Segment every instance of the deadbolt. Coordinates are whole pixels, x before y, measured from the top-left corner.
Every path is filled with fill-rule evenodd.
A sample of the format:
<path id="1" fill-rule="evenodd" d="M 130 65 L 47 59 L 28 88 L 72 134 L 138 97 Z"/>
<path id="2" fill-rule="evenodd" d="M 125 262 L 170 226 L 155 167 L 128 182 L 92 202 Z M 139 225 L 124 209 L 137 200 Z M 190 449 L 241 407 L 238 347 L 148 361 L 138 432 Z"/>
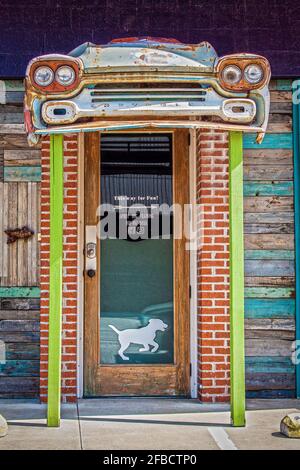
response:
<path id="1" fill-rule="evenodd" d="M 87 275 L 91 278 L 93 278 L 95 276 L 96 272 L 95 270 L 91 269 L 90 268 L 87 272 Z"/>

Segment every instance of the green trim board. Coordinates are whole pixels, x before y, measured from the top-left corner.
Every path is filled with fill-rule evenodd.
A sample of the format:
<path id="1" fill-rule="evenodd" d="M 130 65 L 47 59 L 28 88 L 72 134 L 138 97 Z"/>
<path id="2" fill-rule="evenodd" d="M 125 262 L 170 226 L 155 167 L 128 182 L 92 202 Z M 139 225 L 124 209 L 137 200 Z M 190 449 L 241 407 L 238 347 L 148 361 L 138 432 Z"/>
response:
<path id="1" fill-rule="evenodd" d="M 61 378 L 61 341 L 62 319 L 62 273 L 63 251 L 63 135 L 54 135 L 50 137 L 50 277 L 49 310 L 48 371 L 48 400 L 47 423 L 49 427 L 58 427 L 60 423 Z"/>
<path id="2" fill-rule="evenodd" d="M 40 288 L 38 287 L 0 287 L 0 298 L 40 298 Z"/>
<path id="3" fill-rule="evenodd" d="M 245 426 L 245 370 L 244 321 L 244 254 L 243 231 L 243 136 L 241 132 L 229 132 L 229 210 L 230 232 L 230 361 L 231 383 L 231 418 L 233 426 Z"/>
<path id="4" fill-rule="evenodd" d="M 296 317 L 296 341 L 300 341 L 300 103 L 293 99 L 293 144 L 294 166 L 294 200 L 295 234 L 295 266 L 296 288 L 296 303 L 295 307 Z M 300 398 L 300 363 L 296 365 L 296 394 L 297 398 Z M 295 96 L 299 97 L 300 89 L 300 82 L 298 78 L 293 84 L 293 91 L 295 92 Z"/>
<path id="5" fill-rule="evenodd" d="M 266 134 L 264 139 L 261 144 L 256 144 L 256 134 L 249 133 L 244 135 L 243 144 L 245 149 L 292 149 L 293 145 L 293 133 L 282 133 Z"/>

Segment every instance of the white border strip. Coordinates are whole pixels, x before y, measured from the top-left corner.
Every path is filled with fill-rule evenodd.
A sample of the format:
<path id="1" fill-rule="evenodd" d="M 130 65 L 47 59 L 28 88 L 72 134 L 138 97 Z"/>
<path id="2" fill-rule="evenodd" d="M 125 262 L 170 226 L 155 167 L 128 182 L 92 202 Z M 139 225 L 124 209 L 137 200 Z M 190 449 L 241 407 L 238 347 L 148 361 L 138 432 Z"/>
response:
<path id="1" fill-rule="evenodd" d="M 83 338 L 84 332 L 84 279 L 83 275 L 84 269 L 84 256 L 83 252 L 84 242 L 84 134 L 79 134 L 78 137 L 78 230 L 78 292 L 77 303 L 78 307 L 77 314 L 77 389 L 77 397 L 82 399 L 83 393 L 83 380 L 84 354 L 83 350 L 84 346 Z"/>
<path id="2" fill-rule="evenodd" d="M 197 319 L 197 250 L 190 250 L 190 283 L 191 287 L 190 310 L 190 358 L 191 366 L 190 389 L 191 398 L 197 398 L 198 396 L 197 384 L 198 374 L 198 350 Z M 190 230 L 193 231 L 197 224 L 195 207 L 196 209 L 196 157 L 197 159 L 196 150 L 196 130 L 194 129 L 190 131 L 189 167 L 189 180 L 190 202 L 192 208 L 190 220 Z"/>

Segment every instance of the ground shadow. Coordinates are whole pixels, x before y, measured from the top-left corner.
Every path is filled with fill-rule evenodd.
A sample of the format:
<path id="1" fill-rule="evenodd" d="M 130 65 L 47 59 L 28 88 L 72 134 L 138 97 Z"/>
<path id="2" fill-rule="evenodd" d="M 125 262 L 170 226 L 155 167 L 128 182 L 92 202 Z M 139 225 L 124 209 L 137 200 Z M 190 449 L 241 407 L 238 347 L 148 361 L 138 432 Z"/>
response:
<path id="1" fill-rule="evenodd" d="M 271 434 L 273 435 L 271 436 L 278 438 L 285 439 L 289 439 L 288 437 L 283 434 L 279 432 L 275 432 Z"/>
<path id="2" fill-rule="evenodd" d="M 160 425 L 183 426 L 209 427 L 219 427 L 228 428 L 232 427 L 230 424 L 224 423 L 196 422 L 178 421 L 157 420 L 137 419 L 127 418 L 129 419 L 123 418 L 119 418 L 97 417 L 92 417 L 80 416 L 80 421 L 90 422 L 88 421 L 97 422 L 108 422 L 115 423 L 138 424 L 145 424 Z"/>

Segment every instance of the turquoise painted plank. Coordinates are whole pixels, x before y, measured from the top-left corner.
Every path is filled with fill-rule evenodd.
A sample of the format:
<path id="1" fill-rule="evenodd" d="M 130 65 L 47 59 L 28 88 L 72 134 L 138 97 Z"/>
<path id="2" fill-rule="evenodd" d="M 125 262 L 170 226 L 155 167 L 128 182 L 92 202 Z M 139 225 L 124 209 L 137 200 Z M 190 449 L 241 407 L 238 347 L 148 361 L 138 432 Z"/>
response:
<path id="1" fill-rule="evenodd" d="M 276 287 L 245 287 L 245 298 L 293 298 L 295 295 L 295 290 L 296 289 L 287 287 L 288 288 Z"/>
<path id="2" fill-rule="evenodd" d="M 248 276 L 269 277 L 272 276 L 294 276 L 294 261 L 288 260 L 245 260 L 245 275 Z"/>
<path id="3" fill-rule="evenodd" d="M 277 90 L 280 91 L 291 91 L 292 87 L 292 80 L 288 79 L 278 79 L 277 82 Z"/>
<path id="4" fill-rule="evenodd" d="M 294 210 L 295 232 L 295 255 L 296 289 L 296 340 L 300 342 L 300 103 L 294 100 L 293 107 L 293 148 L 294 170 Z M 300 398 L 300 363 L 298 363 L 296 367 L 296 394 L 297 398 Z M 300 80 L 293 81 L 292 87 L 297 97 L 299 97 L 300 87 Z"/>
<path id="5" fill-rule="evenodd" d="M 245 260 L 269 260 L 273 259 L 278 260 L 293 260 L 295 256 L 294 251 L 292 250 L 245 250 L 245 257 L 244 255 Z"/>
<path id="6" fill-rule="evenodd" d="M 6 376 L 13 377 L 26 377 L 24 376 L 38 377 L 40 370 L 40 361 L 38 360 L 33 361 L 27 360 L 7 360 L 4 364 L 0 363 L 0 377 Z"/>
<path id="7" fill-rule="evenodd" d="M 245 318 L 270 318 L 293 317 L 295 314 L 295 299 L 258 299 L 246 298 L 245 301 Z"/>
<path id="8" fill-rule="evenodd" d="M 40 355 L 40 350 L 39 343 L 25 343 L 19 342 L 21 343 L 6 343 L 6 360 L 21 360 L 30 361 L 34 360 L 39 361 Z"/>
<path id="9" fill-rule="evenodd" d="M 256 134 L 244 134 L 244 148 L 247 149 L 292 149 L 293 143 L 293 137 L 292 133 L 277 133 L 272 134 L 266 134 L 262 144 L 257 144 L 255 138 L 256 140 Z"/>
<path id="10" fill-rule="evenodd" d="M 27 298 L 25 297 L 34 298 L 40 298 L 40 288 L 36 287 L 0 287 L 0 298 Z"/>
<path id="11" fill-rule="evenodd" d="M 266 183 L 252 182 L 244 182 L 244 196 L 265 196 L 272 195 L 285 196 L 289 196 L 293 195 L 293 181 L 288 181 L 284 182 L 270 182 Z"/>
<path id="12" fill-rule="evenodd" d="M 17 182 L 21 181 L 25 182 L 28 181 L 37 182 L 41 181 L 41 166 L 16 167 L 10 166 L 4 166 L 4 182 Z"/>
<path id="13" fill-rule="evenodd" d="M 295 374 L 295 365 L 292 363 L 291 358 L 287 357 L 275 356 L 252 356 L 245 358 L 246 372 L 251 373 L 288 373 Z"/>
<path id="14" fill-rule="evenodd" d="M 24 92 L 24 84 L 22 80 L 18 80 L 6 79 L 8 80 L 4 80 L 5 86 L 5 91 L 8 92 Z"/>

